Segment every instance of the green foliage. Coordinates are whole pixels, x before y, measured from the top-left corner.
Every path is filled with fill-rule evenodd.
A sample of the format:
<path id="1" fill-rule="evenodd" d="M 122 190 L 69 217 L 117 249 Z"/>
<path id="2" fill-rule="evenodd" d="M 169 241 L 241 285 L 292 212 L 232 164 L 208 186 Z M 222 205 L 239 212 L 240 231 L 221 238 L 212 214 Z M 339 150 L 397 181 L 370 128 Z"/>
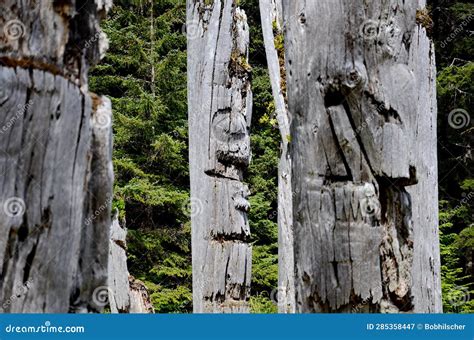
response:
<path id="1" fill-rule="evenodd" d="M 250 305 L 251 313 L 260 314 L 269 314 L 276 313 L 278 312 L 276 304 L 268 297 L 264 293 L 266 292 L 264 292 L 257 295 L 255 295 L 250 298 Z"/>
<path id="2" fill-rule="evenodd" d="M 252 289 L 257 294 L 265 291 L 270 297 L 271 292 L 277 288 L 278 280 L 278 251 L 277 244 L 275 243 L 270 245 L 256 246 L 253 247 L 252 279 Z"/>
<path id="3" fill-rule="evenodd" d="M 463 182 L 461 186 L 464 190 L 471 190 L 453 207 L 454 202 L 444 200 L 440 202 L 440 237 L 442 266 L 441 271 L 442 281 L 443 303 L 444 311 L 457 313 L 461 312 L 470 313 L 474 312 L 474 304 L 471 300 L 471 296 L 474 295 L 472 279 L 473 271 L 473 267 L 472 263 L 474 255 L 474 227 L 472 202 L 474 199 L 473 185 L 474 181 L 471 179 Z"/>
<path id="4" fill-rule="evenodd" d="M 474 260 L 474 234 L 473 230 L 474 208 L 474 180 L 472 176 L 473 161 L 472 154 L 472 115 L 474 88 L 474 65 L 472 58 L 474 51 L 474 37 L 471 33 L 474 28 L 474 6 L 473 2 L 454 0 L 439 1 L 431 0 L 431 4 L 434 22 L 434 39 L 436 47 L 436 58 L 438 65 L 438 131 L 440 210 L 440 238 L 441 248 L 443 303 L 445 312 L 474 312 L 473 292 L 474 272 L 473 264 Z M 452 115 L 456 112 L 466 120 L 453 124 Z"/>
<path id="5" fill-rule="evenodd" d="M 150 290 L 152 301 L 157 312 L 188 312 L 192 311 L 190 233 L 188 213 L 186 207 L 189 200 L 188 167 L 186 73 L 186 39 L 181 29 L 185 21 L 185 6 L 182 0 L 154 1 L 153 36 L 151 29 L 151 8 L 149 2 L 137 2 L 117 1 L 103 27 L 110 40 L 110 48 L 103 62 L 92 70 L 90 80 L 90 90 L 109 96 L 112 100 L 114 119 L 114 139 L 115 197 L 114 206 L 119 210 L 121 219 L 126 221 L 128 230 L 128 264 L 130 273 L 144 282 Z"/>
<path id="6" fill-rule="evenodd" d="M 157 312 L 190 312 L 192 308 L 192 281 L 189 214 L 186 210 L 189 200 L 189 182 L 187 133 L 186 36 L 182 33 L 185 22 L 185 2 L 181 0 L 153 0 L 153 37 L 151 29 L 151 2 L 118 0 L 102 27 L 110 39 L 110 48 L 101 64 L 91 70 L 90 90 L 109 96 L 113 104 L 115 192 L 114 207 L 119 210 L 121 220 L 126 222 L 128 230 L 128 264 L 130 273 L 144 282 L 150 291 L 152 302 Z M 275 118 L 269 78 L 266 70 L 264 48 L 259 21 L 258 1 L 241 0 L 241 4 L 247 12 L 251 28 L 252 39 L 249 65 L 239 62 L 246 68 L 253 67 L 253 90 L 255 98 L 252 133 L 253 161 L 246 177 L 252 190 L 250 201 L 253 206 L 249 218 L 254 244 L 254 271 L 252 308 L 261 312 L 275 312 L 275 306 L 267 297 L 277 285 L 277 226 L 276 222 L 277 194 L 277 170 L 279 147 L 279 136 Z M 260 294 L 267 294 L 266 301 Z"/>
<path id="7" fill-rule="evenodd" d="M 245 177 L 251 190 L 249 220 L 254 245 L 253 250 L 251 292 L 252 296 L 250 301 L 252 313 L 277 313 L 276 305 L 270 298 L 273 291 L 277 291 L 278 283 L 278 227 L 277 223 L 278 175 L 278 167 L 280 151 L 280 134 L 278 129 L 270 81 L 267 69 L 266 59 L 260 20 L 258 1 L 254 0 L 242 0 L 241 5 L 247 14 L 250 27 L 251 40 L 250 47 L 250 61 L 253 71 L 252 88 L 254 96 L 251 143 L 252 147 L 252 162 Z"/>

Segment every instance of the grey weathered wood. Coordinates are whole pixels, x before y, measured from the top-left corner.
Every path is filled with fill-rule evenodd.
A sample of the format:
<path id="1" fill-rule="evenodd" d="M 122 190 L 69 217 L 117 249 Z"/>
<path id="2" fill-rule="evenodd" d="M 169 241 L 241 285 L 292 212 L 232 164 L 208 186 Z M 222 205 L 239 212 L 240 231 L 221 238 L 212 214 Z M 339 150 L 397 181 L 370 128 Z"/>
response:
<path id="1" fill-rule="evenodd" d="M 268 66 L 278 123 L 282 139 L 281 146 L 281 157 L 278 172 L 278 192 L 279 260 L 279 276 L 277 292 L 279 313 L 295 313 L 294 270 L 292 204 L 291 169 L 291 162 L 289 148 L 291 118 L 288 111 L 286 100 L 286 78 L 284 49 L 277 50 L 276 45 L 282 42 L 283 36 L 282 0 L 260 0 L 260 6 L 261 22 L 266 52 Z"/>
<path id="2" fill-rule="evenodd" d="M 108 300 L 110 307 L 111 313 L 154 313 L 154 311 L 146 286 L 140 281 L 129 274 L 127 266 L 127 247 L 126 240 L 127 232 L 126 228 L 120 225 L 117 212 L 114 217 L 110 228 L 109 262 L 108 260 Z"/>
<path id="3" fill-rule="evenodd" d="M 130 300 L 130 313 L 139 314 L 150 314 L 154 313 L 154 309 L 152 305 L 150 297 L 147 289 L 143 282 L 134 278 L 133 276 L 129 276 Z"/>
<path id="4" fill-rule="evenodd" d="M 111 312 L 112 313 L 128 313 L 130 310 L 130 299 L 129 274 L 127 266 L 126 240 L 127 230 L 121 226 L 118 219 L 118 213 L 116 213 L 111 224 L 111 228 L 109 250 L 108 275 L 108 285 L 109 289 L 108 294 Z"/>
<path id="5" fill-rule="evenodd" d="M 250 233 L 247 215 L 249 204 L 247 200 L 248 188 L 243 182 L 243 173 L 251 159 L 249 134 L 252 109 L 252 94 L 250 86 L 250 69 L 248 62 L 249 30 L 245 13 L 236 4 L 237 0 L 187 0 L 188 69 L 189 139 L 190 145 L 191 210 L 193 267 L 193 307 L 195 312 L 248 312 L 252 256 L 249 241 Z"/>
<path id="6" fill-rule="evenodd" d="M 288 106 L 292 116 L 291 143 L 294 231 L 295 293 L 297 312 L 441 312 L 439 247 L 437 232 L 437 185 L 435 64 L 433 47 L 417 17 L 426 5 L 424 1 L 361 1 L 343 0 L 297 1 L 283 0 L 288 98 Z"/>
<path id="7" fill-rule="evenodd" d="M 442 312 L 440 260 L 439 252 L 438 219 L 438 174 L 437 151 L 437 115 L 435 55 L 434 46 L 427 36 L 424 28 L 416 26 L 412 42 L 413 46 L 409 58 L 409 66 L 415 76 L 416 82 L 416 109 L 418 113 L 414 118 L 413 125 L 417 129 L 413 129 L 415 144 L 409 150 L 414 160 L 418 176 L 418 184 L 407 188 L 408 193 L 412 196 L 413 224 L 420 227 L 414 227 L 414 248 L 412 274 L 413 280 L 412 289 L 414 297 L 414 311 L 418 313 L 437 313 Z M 418 8 L 424 8 L 426 0 L 418 0 Z"/>
<path id="8" fill-rule="evenodd" d="M 110 102 L 102 98 L 93 98 L 87 92 L 87 74 L 89 66 L 98 61 L 101 51 L 99 20 L 111 3 L 102 1 L 76 2 L 72 0 L 53 3 L 49 1 L 23 1 L 20 6 L 18 1 L 4 0 L 0 6 L 2 18 L 0 30 L 0 171 L 2 178 L 0 185 L 0 299 L 2 312 L 45 312 L 52 313 L 100 311 L 103 306 L 94 299 L 94 292 L 106 284 L 107 260 L 112 188 Z M 98 114 L 102 117 L 97 125 Z"/>

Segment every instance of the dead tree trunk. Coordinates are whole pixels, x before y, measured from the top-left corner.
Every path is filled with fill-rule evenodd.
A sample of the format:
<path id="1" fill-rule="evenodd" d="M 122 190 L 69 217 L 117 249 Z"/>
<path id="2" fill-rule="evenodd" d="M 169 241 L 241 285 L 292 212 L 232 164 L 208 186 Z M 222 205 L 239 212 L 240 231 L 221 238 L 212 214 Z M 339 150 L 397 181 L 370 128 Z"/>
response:
<path id="1" fill-rule="evenodd" d="M 110 1 L 78 1 L 70 0 L 58 2 L 29 0 L 25 1 L 4 0 L 1 5 L 0 31 L 0 170 L 2 177 L 0 188 L 0 298 L 2 311 L 20 313 L 26 312 L 53 313 L 101 311 L 103 305 L 99 296 L 106 292 L 108 246 L 113 175 L 111 161 L 111 108 L 108 99 L 93 96 L 87 92 L 87 73 L 90 65 L 98 61 L 104 41 L 99 26 L 99 20 L 110 6 Z"/>
<path id="2" fill-rule="evenodd" d="M 364 1 L 342 0 L 298 1 L 282 0 L 286 32 L 285 39 L 289 110 L 293 119 L 291 130 L 291 151 L 293 178 L 294 250 L 296 297 L 296 312 L 441 312 L 439 269 L 440 270 L 437 228 L 437 183 L 435 71 L 433 46 L 427 37 L 425 1 Z"/>
<path id="3" fill-rule="evenodd" d="M 289 150 L 290 130 L 290 118 L 287 106 L 286 77 L 284 47 L 282 8 L 281 0 L 260 0 L 261 22 L 270 77 L 279 127 L 282 139 L 281 148 L 281 157 L 278 172 L 278 200 L 279 252 L 278 307 L 280 313 L 295 313 L 294 269 L 292 200 L 291 173 L 291 162 Z"/>
<path id="4" fill-rule="evenodd" d="M 250 161 L 250 127 L 252 108 L 252 96 L 250 84 L 250 69 L 248 62 L 249 30 L 245 13 L 236 6 L 237 0 L 187 0 L 189 131 L 190 149 L 191 203 L 193 270 L 193 303 L 195 312 L 247 312 L 250 289 L 251 261 L 250 231 L 247 216 L 249 205 L 247 200 L 248 188 L 243 182 L 243 173 Z"/>

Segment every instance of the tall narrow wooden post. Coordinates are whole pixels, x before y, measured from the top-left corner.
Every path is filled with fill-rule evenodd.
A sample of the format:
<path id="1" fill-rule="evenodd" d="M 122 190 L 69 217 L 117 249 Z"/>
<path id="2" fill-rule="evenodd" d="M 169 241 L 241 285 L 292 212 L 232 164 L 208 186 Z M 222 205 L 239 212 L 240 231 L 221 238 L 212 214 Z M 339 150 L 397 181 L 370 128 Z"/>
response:
<path id="1" fill-rule="evenodd" d="M 293 216 L 291 174 L 291 161 L 289 149 L 291 119 L 287 106 L 286 79 L 285 58 L 282 9 L 281 0 L 260 0 L 260 13 L 268 66 L 277 115 L 277 118 L 282 140 L 281 145 L 281 157 L 278 172 L 278 208 L 279 246 L 278 250 L 279 256 L 279 262 L 278 287 L 276 296 L 278 301 L 278 308 L 280 313 L 295 313 L 294 270 L 293 231 Z"/>
<path id="2" fill-rule="evenodd" d="M 252 108 L 252 94 L 250 84 L 250 67 L 248 63 L 249 30 L 245 13 L 237 7 L 237 0 L 187 0 L 189 126 L 193 271 L 193 303 L 195 312 L 247 312 L 250 289 L 251 266 L 252 260 L 249 241 L 250 233 L 247 215 L 249 204 L 247 200 L 248 188 L 243 182 L 243 173 L 250 161 L 250 127 Z"/>

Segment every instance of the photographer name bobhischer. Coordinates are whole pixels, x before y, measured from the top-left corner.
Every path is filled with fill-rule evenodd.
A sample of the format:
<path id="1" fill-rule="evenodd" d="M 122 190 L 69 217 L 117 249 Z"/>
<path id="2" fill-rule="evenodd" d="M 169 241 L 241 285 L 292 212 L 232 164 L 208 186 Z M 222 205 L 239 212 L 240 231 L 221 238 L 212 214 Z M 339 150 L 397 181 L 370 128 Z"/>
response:
<path id="1" fill-rule="evenodd" d="M 456 324 L 436 323 L 430 324 L 427 323 L 423 324 L 423 329 L 426 330 L 465 330 L 465 325 L 463 324 Z"/>

